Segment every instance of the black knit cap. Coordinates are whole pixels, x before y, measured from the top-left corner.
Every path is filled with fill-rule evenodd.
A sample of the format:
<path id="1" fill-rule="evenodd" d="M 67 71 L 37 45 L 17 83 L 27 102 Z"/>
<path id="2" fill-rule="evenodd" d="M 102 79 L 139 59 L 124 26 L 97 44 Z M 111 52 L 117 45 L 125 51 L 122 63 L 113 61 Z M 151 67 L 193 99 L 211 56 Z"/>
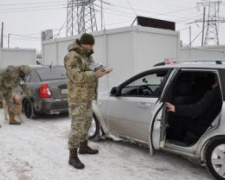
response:
<path id="1" fill-rule="evenodd" d="M 85 33 L 81 36 L 80 40 L 80 44 L 93 45 L 95 44 L 95 42 L 94 38 L 92 34 Z"/>

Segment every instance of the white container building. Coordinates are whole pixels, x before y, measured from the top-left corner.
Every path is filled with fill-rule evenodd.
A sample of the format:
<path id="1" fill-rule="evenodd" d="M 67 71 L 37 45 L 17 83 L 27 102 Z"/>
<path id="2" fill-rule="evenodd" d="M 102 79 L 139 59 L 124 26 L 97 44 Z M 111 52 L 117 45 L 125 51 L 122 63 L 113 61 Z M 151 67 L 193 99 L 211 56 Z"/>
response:
<path id="1" fill-rule="evenodd" d="M 113 66 L 113 71 L 107 77 L 103 77 L 100 82 L 100 91 L 105 90 L 114 86 L 118 85 L 125 80 L 130 77 L 140 72 L 151 68 L 155 64 L 163 61 L 167 58 L 171 58 L 176 59 L 179 57 L 179 33 L 175 31 L 147 27 L 137 26 L 131 26 L 117 29 L 107 30 L 102 31 L 93 33 L 95 37 L 96 42 L 94 48 L 95 54 L 93 55 L 96 62 L 102 63 L 104 65 L 109 65 Z M 42 41 L 43 64 L 48 65 L 52 63 L 54 64 L 63 65 L 64 63 L 64 57 L 67 53 L 67 49 L 68 45 L 76 39 L 80 37 L 80 35 L 75 36 L 55 39 L 50 40 Z"/>

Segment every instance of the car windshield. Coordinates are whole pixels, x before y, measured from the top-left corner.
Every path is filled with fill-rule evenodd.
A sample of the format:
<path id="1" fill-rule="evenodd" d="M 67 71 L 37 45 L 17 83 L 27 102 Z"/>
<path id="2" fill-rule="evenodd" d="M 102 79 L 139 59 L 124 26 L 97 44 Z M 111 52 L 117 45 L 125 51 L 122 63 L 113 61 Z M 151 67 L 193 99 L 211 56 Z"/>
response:
<path id="1" fill-rule="evenodd" d="M 51 67 L 37 68 L 36 70 L 40 77 L 42 81 L 51 80 L 66 79 L 66 71 L 64 67 L 56 67 L 52 66 L 54 67 L 49 68 Z"/>

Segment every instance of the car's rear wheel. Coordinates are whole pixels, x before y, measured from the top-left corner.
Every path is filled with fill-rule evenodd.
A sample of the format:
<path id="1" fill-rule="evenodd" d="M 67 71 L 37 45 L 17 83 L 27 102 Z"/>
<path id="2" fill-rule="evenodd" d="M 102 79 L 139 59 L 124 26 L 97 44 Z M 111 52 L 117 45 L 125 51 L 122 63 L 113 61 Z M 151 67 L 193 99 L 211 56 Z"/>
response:
<path id="1" fill-rule="evenodd" d="M 206 155 L 205 153 L 206 158 L 206 162 L 208 169 L 215 178 L 219 180 L 225 180 L 225 138 L 218 138 L 209 144 L 206 150 Z"/>
<path id="2" fill-rule="evenodd" d="M 95 141 L 101 140 L 100 139 L 100 125 L 98 120 L 95 114 L 93 114 L 92 120 L 92 124 L 91 128 L 90 128 L 88 133 L 89 135 L 89 139 Z"/>
<path id="3" fill-rule="evenodd" d="M 31 102 L 27 100 L 25 100 L 23 104 L 23 106 L 24 112 L 26 117 L 30 119 L 35 119 L 36 116 L 34 110 L 33 106 Z"/>

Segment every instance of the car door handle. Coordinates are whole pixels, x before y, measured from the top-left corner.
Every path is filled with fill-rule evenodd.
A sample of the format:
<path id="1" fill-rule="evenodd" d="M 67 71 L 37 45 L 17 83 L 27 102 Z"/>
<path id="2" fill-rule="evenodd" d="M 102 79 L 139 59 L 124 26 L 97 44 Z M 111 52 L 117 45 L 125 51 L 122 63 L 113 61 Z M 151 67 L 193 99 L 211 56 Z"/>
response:
<path id="1" fill-rule="evenodd" d="M 138 103 L 138 105 L 140 108 L 144 108 L 147 109 L 151 107 L 151 104 L 147 103 Z"/>

